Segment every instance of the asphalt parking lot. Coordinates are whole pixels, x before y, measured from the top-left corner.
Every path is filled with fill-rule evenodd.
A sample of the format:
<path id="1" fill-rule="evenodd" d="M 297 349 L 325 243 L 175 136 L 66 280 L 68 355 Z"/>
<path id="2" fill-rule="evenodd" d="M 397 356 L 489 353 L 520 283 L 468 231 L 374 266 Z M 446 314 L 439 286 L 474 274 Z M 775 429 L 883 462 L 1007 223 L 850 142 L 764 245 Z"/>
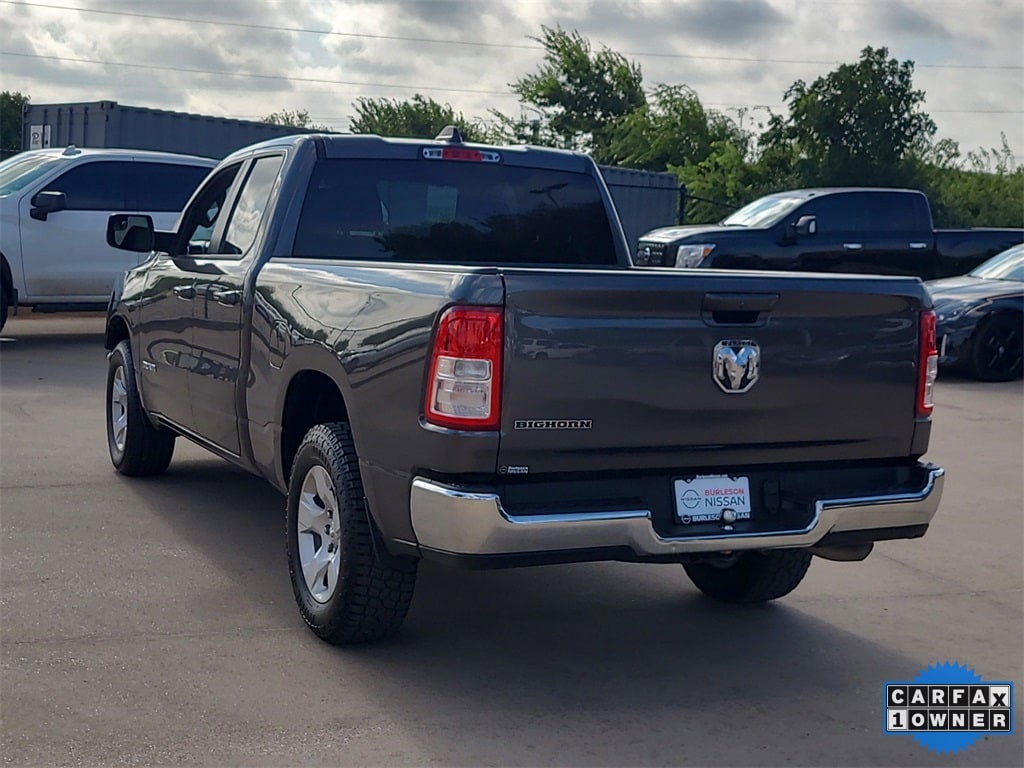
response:
<path id="1" fill-rule="evenodd" d="M 168 474 L 144 481 L 121 478 L 109 466 L 104 433 L 102 317 L 20 316 L 10 320 L 0 342 L 0 707 L 3 765 L 668 765 L 1020 765 L 1022 761 L 1022 554 L 1024 550 L 1024 400 L 1021 383 L 992 384 L 942 377 L 930 458 L 948 470 L 944 500 L 932 528 L 922 541 L 881 543 L 865 563 L 816 562 L 796 593 L 773 605 L 742 609 L 719 606 L 701 597 L 676 565 L 600 564 L 468 573 L 424 565 L 410 616 L 397 640 L 345 650 L 324 645 L 305 629 L 293 602 L 285 565 L 283 499 L 265 483 L 181 440 Z M 1017 683 L 1016 735 L 984 737 L 966 751 L 938 758 L 907 736 L 883 735 L 882 683 L 912 678 L 926 666 L 948 660 L 971 666 L 985 679 Z"/>

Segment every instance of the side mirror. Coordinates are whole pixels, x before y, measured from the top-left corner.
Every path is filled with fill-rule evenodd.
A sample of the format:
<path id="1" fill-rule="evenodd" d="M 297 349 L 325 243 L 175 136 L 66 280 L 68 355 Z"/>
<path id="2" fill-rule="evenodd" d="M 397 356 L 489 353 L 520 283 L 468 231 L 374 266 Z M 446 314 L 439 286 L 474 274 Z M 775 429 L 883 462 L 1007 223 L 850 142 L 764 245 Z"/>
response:
<path id="1" fill-rule="evenodd" d="M 67 209 L 67 202 L 65 193 L 58 191 L 43 191 L 38 193 L 32 198 L 31 203 L 30 214 L 31 218 L 42 221 L 46 221 L 49 214 Z"/>
<path id="2" fill-rule="evenodd" d="M 812 215 L 803 215 L 796 222 L 793 229 L 796 236 L 804 236 L 816 234 L 816 217 Z"/>
<path id="3" fill-rule="evenodd" d="M 154 249 L 155 235 L 153 222 L 151 216 L 136 214 L 112 214 L 108 220 L 106 234 L 107 244 L 116 249 L 137 252 L 148 252 Z"/>

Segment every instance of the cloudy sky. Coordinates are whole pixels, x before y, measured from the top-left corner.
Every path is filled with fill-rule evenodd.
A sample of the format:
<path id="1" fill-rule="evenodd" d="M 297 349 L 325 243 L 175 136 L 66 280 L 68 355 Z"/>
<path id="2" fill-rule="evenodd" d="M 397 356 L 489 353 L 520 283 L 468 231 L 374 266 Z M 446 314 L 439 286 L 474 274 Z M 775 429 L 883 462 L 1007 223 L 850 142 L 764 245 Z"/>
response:
<path id="1" fill-rule="evenodd" d="M 659 83 L 690 85 L 705 103 L 750 124 L 763 121 L 769 109 L 781 112 L 784 90 L 796 79 L 810 81 L 841 63 L 856 61 L 863 46 L 887 46 L 894 57 L 915 61 L 915 85 L 927 92 L 925 109 L 939 126 L 938 137 L 958 140 L 963 151 L 999 145 L 1004 132 L 1019 163 L 1024 161 L 1024 4 L 1017 0 L 531 0 L 55 0 L 0 0 L 0 89 L 27 93 L 35 104 L 108 100 L 130 105 L 254 119 L 281 109 L 307 109 L 314 120 L 345 131 L 357 97 L 405 99 L 418 92 L 453 106 L 468 117 L 487 117 L 490 106 L 517 116 L 520 109 L 507 84 L 536 69 L 542 57 L 535 39 L 543 24 L 578 30 L 596 47 L 606 45 L 640 64 L 648 89 Z"/>

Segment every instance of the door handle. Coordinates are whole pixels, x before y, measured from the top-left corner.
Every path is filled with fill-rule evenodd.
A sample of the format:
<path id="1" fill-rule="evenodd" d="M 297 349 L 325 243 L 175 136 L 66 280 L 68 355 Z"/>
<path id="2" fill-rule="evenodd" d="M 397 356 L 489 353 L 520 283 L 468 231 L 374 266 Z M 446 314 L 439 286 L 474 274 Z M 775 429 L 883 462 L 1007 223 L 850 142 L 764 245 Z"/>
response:
<path id="1" fill-rule="evenodd" d="M 775 293 L 756 294 L 752 293 L 709 293 L 704 295 L 702 303 L 702 318 L 708 326 L 760 326 L 765 324 L 771 311 L 779 300 L 781 294 Z"/>
<path id="2" fill-rule="evenodd" d="M 921 242 L 910 242 L 909 247 L 913 250 L 922 250 L 928 247 L 927 243 Z"/>
<path id="3" fill-rule="evenodd" d="M 860 250 L 864 247 L 861 243 L 848 242 L 843 244 L 844 249 L 853 251 Z"/>
<path id="4" fill-rule="evenodd" d="M 215 300 L 222 305 L 231 306 L 239 304 L 241 297 L 241 291 L 237 290 L 217 290 L 212 292 L 212 295 Z"/>
<path id="5" fill-rule="evenodd" d="M 195 296 L 195 287 L 190 285 L 188 286 L 174 286 L 171 291 L 178 297 L 182 299 L 189 300 L 193 299 Z"/>

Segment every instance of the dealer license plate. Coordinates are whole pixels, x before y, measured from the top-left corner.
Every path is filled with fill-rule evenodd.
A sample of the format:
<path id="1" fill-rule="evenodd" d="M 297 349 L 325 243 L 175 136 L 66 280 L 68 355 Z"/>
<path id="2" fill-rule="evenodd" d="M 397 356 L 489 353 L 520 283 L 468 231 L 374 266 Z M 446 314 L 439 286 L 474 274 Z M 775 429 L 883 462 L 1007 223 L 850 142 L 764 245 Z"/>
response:
<path id="1" fill-rule="evenodd" d="M 751 507 L 748 477 L 730 477 L 725 475 L 697 476 L 690 480 L 678 479 L 674 481 L 675 500 L 678 520 L 684 525 L 713 522 L 732 522 L 751 519 Z"/>

